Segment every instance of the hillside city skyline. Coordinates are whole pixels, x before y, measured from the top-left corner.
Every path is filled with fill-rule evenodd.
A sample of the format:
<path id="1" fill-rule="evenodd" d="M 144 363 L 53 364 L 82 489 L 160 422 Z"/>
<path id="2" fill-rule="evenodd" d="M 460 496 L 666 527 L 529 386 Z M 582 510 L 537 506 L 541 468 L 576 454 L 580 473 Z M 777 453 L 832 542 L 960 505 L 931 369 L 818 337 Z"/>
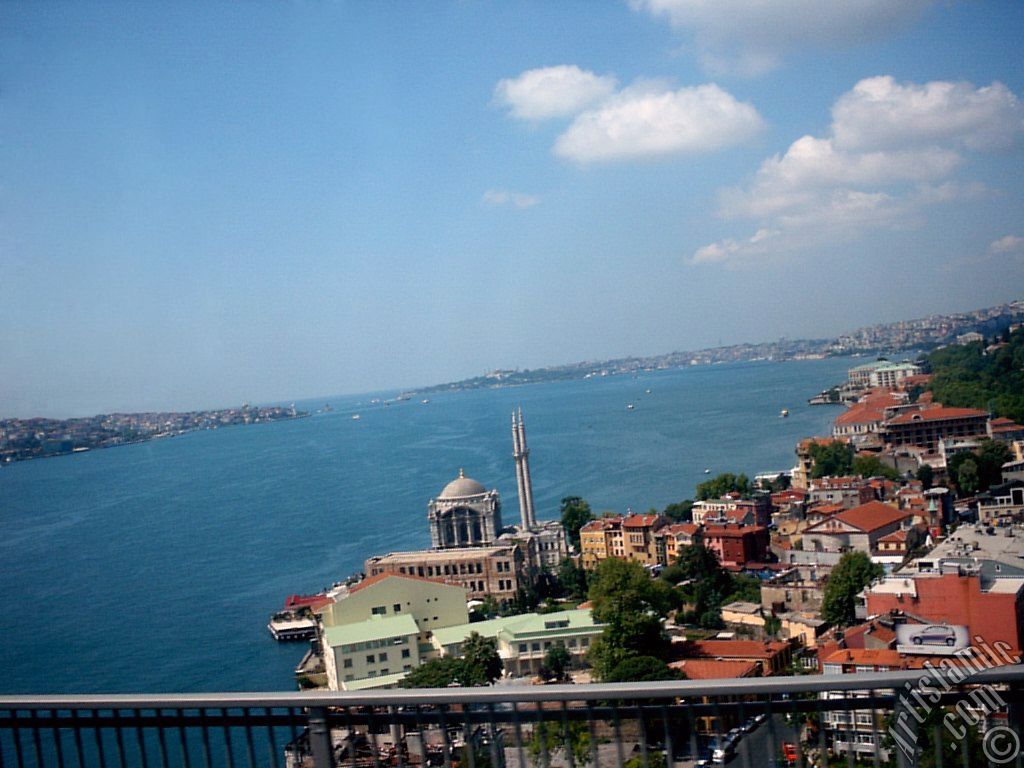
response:
<path id="1" fill-rule="evenodd" d="M 881 355 L 910 350 L 922 350 L 954 341 L 957 335 L 992 326 L 1001 330 L 1011 320 L 1024 319 L 1024 299 L 1017 299 L 1001 304 L 948 314 L 934 313 L 924 316 L 865 326 L 846 331 L 835 337 L 819 339 L 799 338 L 757 342 L 744 342 L 695 350 L 677 350 L 660 354 L 559 363 L 535 369 L 498 368 L 466 379 L 407 387 L 393 387 L 363 392 L 345 392 L 299 397 L 280 397 L 259 403 L 260 407 L 274 407 L 299 401 L 312 402 L 338 397 L 375 396 L 398 392 L 399 397 L 488 386 L 517 386 L 548 380 L 569 380 L 604 374 L 609 375 L 682 367 L 686 365 L 767 360 L 782 362 L 787 360 L 862 354 L 876 352 Z M 39 414 L 13 416 L 0 414 L 0 423 L 38 419 L 59 421 L 108 416 L 199 415 L 211 411 L 224 411 L 234 414 L 241 404 L 207 404 L 179 410 L 145 410 L 113 409 L 107 412 L 69 415 Z"/>

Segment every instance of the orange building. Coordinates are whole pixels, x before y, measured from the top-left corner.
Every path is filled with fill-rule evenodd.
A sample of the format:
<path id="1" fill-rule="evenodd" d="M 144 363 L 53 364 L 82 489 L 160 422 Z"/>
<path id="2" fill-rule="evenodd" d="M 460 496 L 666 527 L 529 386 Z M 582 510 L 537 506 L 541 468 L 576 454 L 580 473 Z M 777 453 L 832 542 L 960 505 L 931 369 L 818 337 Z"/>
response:
<path id="1" fill-rule="evenodd" d="M 664 545 L 660 546 L 656 534 L 668 525 L 668 518 L 657 514 L 632 514 L 625 516 L 613 516 L 591 521 L 580 529 L 582 564 L 584 568 L 590 569 L 609 556 L 638 562 L 644 565 L 657 565 L 663 563 Z"/>

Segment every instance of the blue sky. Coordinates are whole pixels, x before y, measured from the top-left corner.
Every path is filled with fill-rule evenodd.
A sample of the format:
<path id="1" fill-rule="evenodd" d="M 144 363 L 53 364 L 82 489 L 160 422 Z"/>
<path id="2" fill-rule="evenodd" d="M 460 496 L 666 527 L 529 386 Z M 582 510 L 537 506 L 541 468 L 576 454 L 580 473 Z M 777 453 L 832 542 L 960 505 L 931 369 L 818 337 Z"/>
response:
<path id="1" fill-rule="evenodd" d="M 464 2 L 446 3 L 5 3 L 0 8 L 0 416 L 61 415 L 285 400 L 441 382 L 499 367 L 526 367 L 746 341 L 830 335 L 861 325 L 1019 299 L 1024 281 L 1024 76 L 1019 45 L 1024 36 L 1024 3 L 991 1 L 637 0 L 630 2 Z"/>

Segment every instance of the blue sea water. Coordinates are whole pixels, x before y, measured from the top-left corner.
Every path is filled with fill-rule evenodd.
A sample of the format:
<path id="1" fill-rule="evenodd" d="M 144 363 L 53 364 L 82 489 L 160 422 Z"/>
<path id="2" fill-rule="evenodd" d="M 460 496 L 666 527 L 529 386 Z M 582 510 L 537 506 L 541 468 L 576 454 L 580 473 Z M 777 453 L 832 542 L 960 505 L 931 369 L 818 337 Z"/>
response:
<path id="1" fill-rule="evenodd" d="M 292 671 L 304 651 L 302 644 L 276 644 L 264 626 L 288 593 L 314 591 L 361 569 L 367 555 L 429 546 L 425 505 L 460 470 L 501 492 L 506 524 L 519 517 L 509 427 L 511 409 L 521 404 L 525 413 L 538 518 L 555 518 L 561 496 L 583 495 L 597 511 L 646 510 L 691 496 L 705 469 L 754 473 L 791 467 L 798 438 L 827 432 L 836 410 L 806 405 L 806 398 L 844 377 L 848 360 L 731 364 L 511 388 L 430 395 L 430 403 L 369 404 L 368 397 L 327 398 L 336 410 L 300 420 L 201 432 L 119 448 L 20 463 L 0 469 L 0 648 L 3 654 L 0 693 L 26 693 L 294 690 Z M 298 404 L 315 411 L 322 401 Z"/>

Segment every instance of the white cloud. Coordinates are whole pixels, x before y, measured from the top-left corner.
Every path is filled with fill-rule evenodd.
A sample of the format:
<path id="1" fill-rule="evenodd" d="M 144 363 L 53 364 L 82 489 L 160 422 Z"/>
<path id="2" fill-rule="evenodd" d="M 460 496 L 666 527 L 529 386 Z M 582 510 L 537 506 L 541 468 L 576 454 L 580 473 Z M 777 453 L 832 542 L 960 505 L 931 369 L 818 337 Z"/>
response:
<path id="1" fill-rule="evenodd" d="M 754 217 L 772 214 L 818 200 L 822 192 L 839 185 L 873 185 L 904 181 L 926 181 L 946 177 L 962 160 L 955 152 L 934 147 L 885 152 L 877 151 L 856 153 L 837 150 L 832 139 L 804 136 L 792 144 L 783 156 L 776 155 L 763 161 L 751 184 L 744 188 L 727 190 L 722 194 L 722 213 L 727 217 Z"/>
<path id="2" fill-rule="evenodd" d="M 781 234 L 778 230 L 761 229 L 749 238 L 740 241 L 730 238 L 725 239 L 698 249 L 690 261 L 694 264 L 709 263 L 718 263 L 732 260 L 737 256 L 747 257 L 762 252 L 766 243 Z"/>
<path id="3" fill-rule="evenodd" d="M 600 76 L 572 64 L 527 70 L 514 78 L 500 80 L 494 89 L 494 98 L 497 103 L 507 107 L 515 118 L 527 120 L 539 120 L 570 116 L 610 96 L 615 91 L 617 80 L 611 75 Z"/>
<path id="4" fill-rule="evenodd" d="M 1010 146 L 1024 131 L 1020 104 L 1014 94 L 998 83 L 978 89 L 966 83 L 898 84 L 890 76 L 861 80 L 833 106 L 833 122 L 827 137 L 803 136 L 792 143 L 785 153 L 767 158 L 747 184 L 720 192 L 720 214 L 727 219 L 751 219 L 760 229 L 778 233 L 769 244 L 763 240 L 726 238 L 698 249 L 689 260 L 693 263 L 737 261 L 857 238 L 872 229 L 921 225 L 932 206 L 978 197 L 988 191 L 982 184 L 951 179 L 951 174 L 968 163 L 973 152 Z"/>
<path id="5" fill-rule="evenodd" d="M 817 0 L 629 0 L 630 6 L 635 10 L 666 18 L 675 29 L 692 34 L 705 65 L 713 71 L 752 75 L 772 69 L 787 51 L 813 46 L 822 47 L 854 44 L 889 36 L 915 22 L 926 8 L 936 4 L 939 0 L 846 0 L 824 2 Z"/>
<path id="6" fill-rule="evenodd" d="M 557 155 L 581 163 L 634 159 L 685 153 L 706 152 L 746 141 L 762 129 L 765 124 L 756 109 L 713 84 L 670 90 L 659 84 L 640 84 L 623 90 L 596 108 L 579 114 L 565 132 L 557 139 L 554 150 Z"/>
<path id="7" fill-rule="evenodd" d="M 837 101 L 832 111 L 833 119 L 832 132 L 837 145 L 848 149 L 900 147 L 925 142 L 946 142 L 973 149 L 1001 148 L 1012 144 L 1024 126 L 1024 106 L 1006 86 L 999 82 L 977 89 L 968 83 L 939 81 L 922 84 L 899 84 L 890 76 L 864 79 Z"/>
<path id="8" fill-rule="evenodd" d="M 490 189 L 484 192 L 481 200 L 486 204 L 492 206 L 499 206 L 510 205 L 516 208 L 522 209 L 532 207 L 540 202 L 539 198 L 533 195 L 505 190 Z"/>
<path id="9" fill-rule="evenodd" d="M 1013 235 L 1007 235 L 990 243 L 988 250 L 989 253 L 994 255 L 1017 254 L 1024 252 L 1024 237 Z"/>

